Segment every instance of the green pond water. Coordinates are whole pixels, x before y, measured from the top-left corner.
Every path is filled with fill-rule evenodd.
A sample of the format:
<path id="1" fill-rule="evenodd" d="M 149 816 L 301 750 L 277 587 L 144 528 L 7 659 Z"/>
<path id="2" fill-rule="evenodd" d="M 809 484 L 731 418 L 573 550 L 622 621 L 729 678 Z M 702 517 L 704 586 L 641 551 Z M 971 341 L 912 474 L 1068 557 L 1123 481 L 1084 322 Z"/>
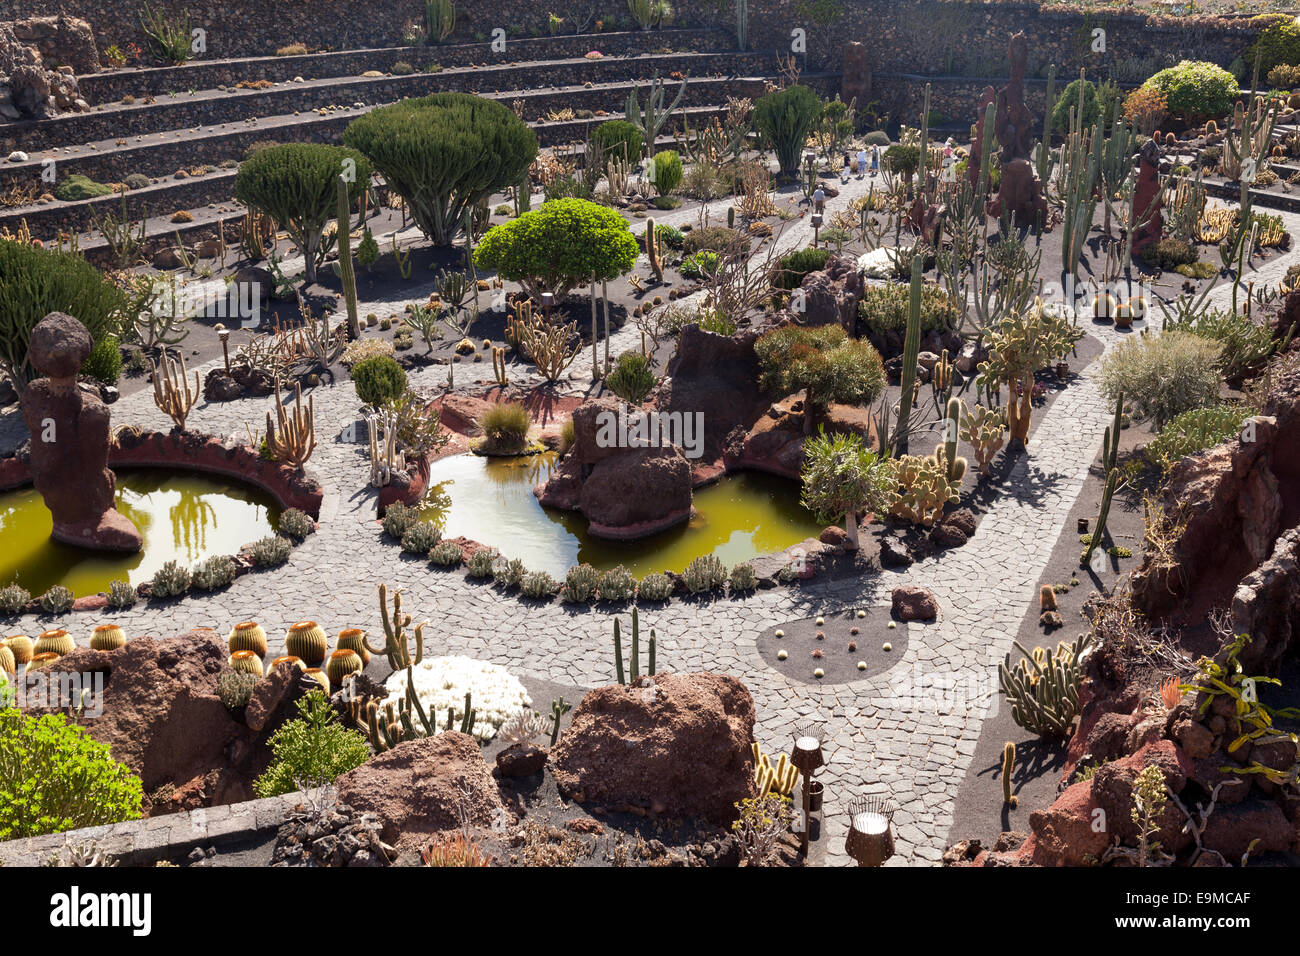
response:
<path id="1" fill-rule="evenodd" d="M 522 559 L 529 570 L 542 570 L 561 577 L 569 567 L 586 562 L 602 570 L 622 564 L 637 578 L 653 572 L 682 571 L 693 558 L 712 553 L 728 566 L 780 550 L 819 534 L 823 526 L 798 503 L 798 483 L 775 476 L 746 472 L 728 476 L 694 493 L 695 516 L 687 523 L 633 543 L 612 541 L 588 536 L 586 519 L 579 514 L 542 507 L 532 493 L 533 486 L 547 478 L 558 463 L 555 453 L 517 458 L 487 458 L 474 455 L 458 455 L 435 462 L 431 469 L 429 502 L 423 509 L 423 516 L 442 523 L 444 537 L 463 536 L 497 549 L 506 557 Z"/>
<path id="2" fill-rule="evenodd" d="M 64 585 L 79 597 L 105 591 L 113 579 L 127 580 L 133 585 L 146 581 L 170 559 L 190 566 L 213 554 L 234 554 L 245 544 L 273 533 L 278 524 L 279 510 L 273 498 L 262 490 L 211 476 L 149 469 L 117 472 L 117 508 L 139 528 L 144 540 L 143 551 L 132 555 L 115 555 L 83 550 L 51 540 L 52 519 L 39 493 L 30 487 L 0 494 L 0 585 L 16 581 L 37 597 L 53 585 Z"/>

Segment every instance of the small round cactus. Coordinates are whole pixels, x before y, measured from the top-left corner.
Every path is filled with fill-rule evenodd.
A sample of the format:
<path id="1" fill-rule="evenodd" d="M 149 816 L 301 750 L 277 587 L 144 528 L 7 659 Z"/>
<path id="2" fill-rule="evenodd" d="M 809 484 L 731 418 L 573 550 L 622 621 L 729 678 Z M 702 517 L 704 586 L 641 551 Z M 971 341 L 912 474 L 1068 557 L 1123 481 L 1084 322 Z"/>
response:
<path id="1" fill-rule="evenodd" d="M 327 640 L 324 630 L 314 621 L 298 621 L 290 627 L 286 638 L 285 647 L 288 654 L 298 657 L 311 668 L 318 668 L 325 660 L 328 650 Z"/>
<path id="2" fill-rule="evenodd" d="M 13 676 L 16 672 L 17 666 L 15 658 L 11 649 L 5 645 L 4 641 L 0 639 L 0 671 Z"/>
<path id="3" fill-rule="evenodd" d="M 360 628 L 347 628 L 339 632 L 336 645 L 339 650 L 352 650 L 359 656 L 363 667 L 368 666 L 371 657 L 365 646 L 365 631 Z"/>
<path id="4" fill-rule="evenodd" d="M 291 655 L 286 655 L 275 658 L 271 663 L 268 672 L 278 669 L 280 665 L 287 663 L 294 665 L 300 670 L 305 670 L 306 666 L 299 657 Z"/>
<path id="5" fill-rule="evenodd" d="M 347 679 L 364 669 L 360 656 L 354 651 L 350 649 L 339 649 L 330 654 L 326 670 L 326 674 L 332 686 L 341 687 Z"/>
<path id="6" fill-rule="evenodd" d="M 27 666 L 28 671 L 36 670 L 45 667 L 59 659 L 61 655 L 51 652 L 44 652 L 34 654 Z"/>
<path id="7" fill-rule="evenodd" d="M 788 657 L 788 653 L 786 650 L 782 649 L 777 651 L 777 656 L 778 660 L 785 661 Z"/>
<path id="8" fill-rule="evenodd" d="M 814 669 L 813 675 L 815 678 L 820 679 L 824 677 L 825 675 L 824 669 L 820 668 Z"/>
<path id="9" fill-rule="evenodd" d="M 93 650 L 109 651 L 121 648 L 126 642 L 126 636 L 121 627 L 113 624 L 105 624 L 95 627 L 89 645 Z"/>
<path id="10" fill-rule="evenodd" d="M 17 666 L 26 666 L 32 660 L 34 653 L 34 646 L 32 640 L 25 635 L 15 634 L 7 637 L 4 642 L 13 655 Z"/>
<path id="11" fill-rule="evenodd" d="M 865 661 L 859 661 L 857 664 L 857 669 L 860 671 L 864 671 L 867 669 L 867 665 Z"/>
<path id="12" fill-rule="evenodd" d="M 263 677 L 263 668 L 261 659 L 253 650 L 238 650 L 231 654 L 228 662 L 230 667 L 237 672 L 250 674 L 256 677 Z"/>
<path id="13" fill-rule="evenodd" d="M 34 647 L 34 652 L 36 656 L 52 652 L 57 657 L 61 657 L 71 653 L 76 648 L 73 640 L 65 630 L 57 629 L 44 632 L 38 637 Z"/>
<path id="14" fill-rule="evenodd" d="M 825 622 L 823 617 L 820 616 L 816 618 L 815 624 L 819 627 L 823 626 Z"/>
<path id="15" fill-rule="evenodd" d="M 235 625 L 227 639 L 230 653 L 242 650 L 248 650 L 253 652 L 260 658 L 264 658 L 268 651 L 267 637 L 263 628 L 256 621 L 245 621 Z"/>
<path id="16" fill-rule="evenodd" d="M 317 681 L 321 686 L 327 697 L 331 694 L 331 685 L 330 680 L 326 673 L 319 668 L 308 668 L 305 672 L 307 676 Z"/>
<path id="17" fill-rule="evenodd" d="M 889 652 L 893 650 L 891 642 L 885 642 L 882 646 L 882 650 L 885 652 Z"/>

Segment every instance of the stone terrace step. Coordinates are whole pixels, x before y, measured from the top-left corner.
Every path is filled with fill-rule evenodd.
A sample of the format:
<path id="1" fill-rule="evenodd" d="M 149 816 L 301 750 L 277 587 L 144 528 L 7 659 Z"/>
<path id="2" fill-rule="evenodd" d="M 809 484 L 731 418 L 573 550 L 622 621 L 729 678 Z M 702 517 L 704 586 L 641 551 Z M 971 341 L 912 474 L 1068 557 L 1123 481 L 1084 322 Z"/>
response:
<path id="1" fill-rule="evenodd" d="M 199 90 L 131 104 L 114 103 L 87 113 L 9 124 L 0 133 L 27 154 L 112 138 L 127 139 L 134 136 L 337 106 L 393 102 L 401 98 L 455 90 L 491 94 L 520 89 L 519 82 L 539 73 L 555 86 L 618 85 L 626 90 L 632 80 L 649 80 L 656 72 L 665 77 L 674 72 L 696 77 L 750 75 L 770 72 L 773 62 L 769 53 L 687 53 L 590 60 L 582 58 L 531 63 L 526 66 L 455 67 L 437 73 L 374 77 L 330 77 L 280 84 L 265 90 Z M 584 108 L 574 103 L 556 103 L 552 107 Z"/>
<path id="2" fill-rule="evenodd" d="M 80 93 L 92 104 L 110 104 L 129 94 L 138 98 L 148 95 L 163 96 L 172 92 L 231 86 L 243 81 L 288 82 L 299 76 L 309 79 L 357 76 L 368 70 L 390 71 L 395 62 L 408 62 L 418 73 L 434 63 L 449 68 L 483 64 L 510 65 L 578 58 L 595 49 L 608 57 L 647 54 L 668 48 L 678 52 L 733 52 L 736 46 L 730 33 L 712 29 L 682 29 L 647 32 L 638 31 L 590 35 L 508 39 L 503 52 L 493 51 L 490 41 L 436 46 L 372 48 L 312 53 L 299 56 L 270 56 L 196 61 L 169 67 L 119 69 L 78 77 Z"/>

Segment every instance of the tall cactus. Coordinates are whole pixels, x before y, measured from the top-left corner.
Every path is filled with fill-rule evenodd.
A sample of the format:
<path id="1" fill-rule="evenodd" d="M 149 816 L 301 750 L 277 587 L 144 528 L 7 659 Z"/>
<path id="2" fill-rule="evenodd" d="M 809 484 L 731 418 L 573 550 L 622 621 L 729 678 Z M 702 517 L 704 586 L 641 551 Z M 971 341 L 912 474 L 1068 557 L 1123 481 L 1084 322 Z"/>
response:
<path id="1" fill-rule="evenodd" d="M 936 455 L 944 469 L 949 482 L 959 484 L 964 476 L 968 464 L 965 458 L 957 455 L 959 431 L 959 421 L 964 407 L 961 398 L 953 397 L 947 403 L 944 424 L 944 439 L 936 449 Z"/>
<path id="2" fill-rule="evenodd" d="M 663 283 L 663 266 L 659 253 L 658 238 L 656 232 L 656 225 L 653 218 L 648 218 L 646 223 L 645 247 L 651 269 L 657 281 Z"/>
<path id="3" fill-rule="evenodd" d="M 337 181 L 337 234 L 339 271 L 346 303 L 348 336 L 354 341 L 360 338 L 360 327 L 358 309 L 356 281 L 350 242 L 350 210 L 347 183 L 341 174 Z"/>
<path id="4" fill-rule="evenodd" d="M 996 111 L 994 103 L 989 103 L 986 107 L 982 131 L 979 176 L 976 186 L 974 208 L 981 222 L 985 222 L 984 205 L 990 186 L 991 172 L 991 158 L 994 136 Z"/>
<path id="5" fill-rule="evenodd" d="M 1103 472 L 1108 475 L 1115 469 L 1117 462 L 1123 411 L 1123 394 L 1121 391 L 1117 396 L 1113 425 L 1106 427 L 1103 448 Z"/>
<path id="6" fill-rule="evenodd" d="M 404 628 L 411 624 L 411 615 L 402 611 L 401 588 L 393 593 L 391 613 L 388 608 L 388 592 L 386 584 L 380 584 L 378 589 L 382 623 L 386 642 L 380 647 L 371 646 L 368 638 L 363 638 L 363 645 L 366 651 L 373 655 L 385 655 L 393 671 L 407 668 L 422 661 L 423 651 L 423 629 L 428 622 L 417 625 L 414 633 L 415 655 L 412 659 Z"/>
<path id="7" fill-rule="evenodd" d="M 1037 172 L 1039 180 L 1045 190 L 1051 175 L 1053 165 L 1051 152 L 1052 128 L 1052 115 L 1055 104 L 1055 92 L 1056 66 L 1053 62 L 1049 67 L 1048 72 L 1045 109 L 1042 136 L 1039 143 L 1036 159 Z"/>
<path id="8" fill-rule="evenodd" d="M 1018 805 L 1018 799 L 1012 792 L 1012 774 L 1016 753 L 1016 747 L 1014 742 L 1007 741 L 1004 746 L 1001 770 L 1004 805 L 1014 808 Z"/>
<path id="9" fill-rule="evenodd" d="M 901 393 L 895 431 L 898 450 L 902 453 L 907 453 L 909 423 L 913 400 L 917 360 L 920 345 L 922 274 L 924 263 L 923 256 L 915 255 L 912 263 L 909 313 L 901 372 Z"/>
<path id="10" fill-rule="evenodd" d="M 1096 522 L 1094 529 L 1089 536 L 1088 544 L 1081 557 L 1080 566 L 1088 566 L 1092 555 L 1101 542 L 1106 526 L 1111 503 L 1118 481 L 1118 470 L 1111 470 L 1107 476 Z"/>
<path id="11" fill-rule="evenodd" d="M 632 614 L 631 655 L 630 681 L 625 678 L 620 619 L 614 618 L 614 642 L 616 673 L 619 684 L 634 683 L 640 675 L 640 642 L 638 609 L 634 606 Z M 649 632 L 647 677 L 656 674 L 656 636 L 653 628 Z"/>
<path id="12" fill-rule="evenodd" d="M 655 143 L 668 118 L 680 104 L 684 95 L 687 80 L 681 80 L 676 96 L 670 105 L 665 108 L 664 104 L 666 97 L 665 84 L 656 71 L 652 78 L 644 111 L 641 107 L 637 91 L 634 87 L 630 92 L 626 107 L 626 119 L 641 129 L 644 146 L 644 156 L 653 156 Z"/>
<path id="13" fill-rule="evenodd" d="M 929 166 L 928 144 L 929 136 L 929 120 L 931 96 L 931 86 L 928 82 L 924 87 L 922 116 L 919 144 L 918 183 L 918 195 L 925 196 L 927 187 Z"/>
<path id="14" fill-rule="evenodd" d="M 748 29 L 749 11 L 748 0 L 736 0 L 737 25 L 736 30 L 738 50 L 743 51 L 747 50 L 748 40 Z"/>

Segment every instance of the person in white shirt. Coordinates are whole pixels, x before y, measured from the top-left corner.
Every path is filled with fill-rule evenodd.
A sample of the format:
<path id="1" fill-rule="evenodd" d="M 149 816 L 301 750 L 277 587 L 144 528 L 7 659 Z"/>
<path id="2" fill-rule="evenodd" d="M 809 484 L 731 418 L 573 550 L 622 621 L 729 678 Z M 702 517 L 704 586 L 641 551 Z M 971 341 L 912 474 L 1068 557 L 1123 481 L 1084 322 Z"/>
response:
<path id="1" fill-rule="evenodd" d="M 820 214 L 824 213 L 825 203 L 825 192 L 819 183 L 812 196 L 813 209 L 815 213 Z"/>
<path id="2" fill-rule="evenodd" d="M 859 149 L 857 154 L 858 174 L 858 178 L 860 179 L 865 178 L 867 161 L 867 154 L 865 149 Z"/>

